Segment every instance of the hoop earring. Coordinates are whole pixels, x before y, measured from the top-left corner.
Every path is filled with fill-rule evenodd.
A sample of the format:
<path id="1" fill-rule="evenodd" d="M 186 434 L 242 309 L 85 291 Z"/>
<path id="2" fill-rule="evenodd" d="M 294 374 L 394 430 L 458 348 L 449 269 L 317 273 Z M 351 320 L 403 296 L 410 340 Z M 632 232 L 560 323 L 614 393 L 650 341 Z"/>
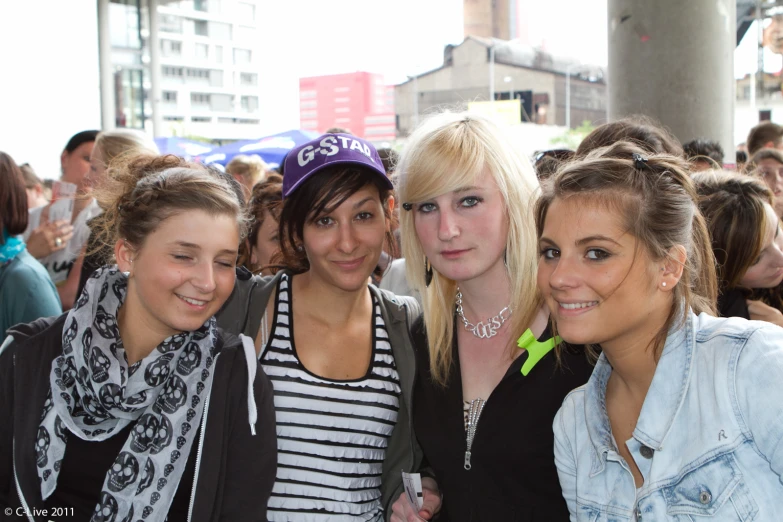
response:
<path id="1" fill-rule="evenodd" d="M 433 277 L 433 270 L 431 265 L 427 257 L 425 255 L 425 283 L 427 287 L 429 287 L 432 281 Z"/>

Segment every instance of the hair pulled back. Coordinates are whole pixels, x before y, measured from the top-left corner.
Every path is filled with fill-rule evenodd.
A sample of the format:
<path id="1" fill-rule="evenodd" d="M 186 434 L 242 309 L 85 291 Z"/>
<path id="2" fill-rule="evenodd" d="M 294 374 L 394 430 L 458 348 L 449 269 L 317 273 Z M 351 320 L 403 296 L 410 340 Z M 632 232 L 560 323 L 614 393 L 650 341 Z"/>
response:
<path id="1" fill-rule="evenodd" d="M 668 258 L 670 249 L 679 245 L 685 248 L 687 255 L 682 278 L 672 291 L 674 301 L 666 323 L 656 338 L 656 349 L 660 350 L 671 326 L 678 320 L 684 320 L 691 309 L 696 313 L 707 312 L 714 315 L 717 295 L 715 266 L 709 233 L 704 219 L 697 207 L 698 196 L 683 158 L 662 154 L 647 156 L 644 150 L 630 142 L 620 141 L 611 146 L 594 150 L 583 157 L 563 165 L 559 171 L 542 186 L 542 194 L 537 203 L 535 212 L 537 233 L 541 237 L 549 208 L 555 199 L 584 198 L 618 213 L 625 229 L 634 236 L 650 258 L 657 261 Z M 642 157 L 645 161 L 635 161 L 634 154 Z"/>
<path id="2" fill-rule="evenodd" d="M 93 226 L 98 246 L 112 250 L 117 240 L 124 239 L 135 249 L 142 249 L 145 239 L 170 217 L 183 211 L 200 210 L 213 215 L 225 215 L 236 218 L 241 238 L 246 236 L 247 222 L 240 192 L 233 185 L 230 176 L 200 164 L 188 162 L 174 155 L 160 156 L 141 155 L 113 162 L 108 170 L 106 181 L 94 194 L 104 212 Z"/>
<path id="3" fill-rule="evenodd" d="M 734 289 L 740 285 L 740 281 L 761 253 L 767 228 L 767 217 L 765 204 L 773 205 L 773 194 L 762 180 L 727 172 L 704 172 L 693 175 L 693 179 L 699 196 L 699 207 L 706 220 L 712 239 L 712 245 L 718 269 L 719 291 Z"/>

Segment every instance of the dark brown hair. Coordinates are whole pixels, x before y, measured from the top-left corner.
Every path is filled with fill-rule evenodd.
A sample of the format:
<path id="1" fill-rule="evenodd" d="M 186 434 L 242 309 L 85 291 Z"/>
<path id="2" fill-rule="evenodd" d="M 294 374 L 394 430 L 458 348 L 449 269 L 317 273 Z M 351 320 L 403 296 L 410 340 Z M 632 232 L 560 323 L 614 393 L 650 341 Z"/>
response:
<path id="1" fill-rule="evenodd" d="M 28 226 L 28 212 L 26 188 L 21 170 L 10 156 L 4 152 L 0 152 L 0 231 L 4 229 L 11 236 L 22 234 Z"/>
<path id="2" fill-rule="evenodd" d="M 753 155 L 767 144 L 771 142 L 774 146 L 778 146 L 783 140 L 783 127 L 772 122 L 766 121 L 752 128 L 748 136 L 746 143 L 747 150 L 749 155 Z"/>
<path id="3" fill-rule="evenodd" d="M 670 328 L 677 320 L 684 321 L 690 308 L 697 313 L 706 312 L 714 315 L 717 296 L 714 260 L 706 224 L 697 207 L 697 195 L 683 158 L 664 154 L 646 157 L 646 162 L 634 162 L 634 153 L 645 157 L 646 152 L 631 142 L 620 141 L 610 147 L 595 150 L 586 156 L 567 163 L 542 186 L 542 195 L 537 203 L 535 214 L 537 233 L 541 237 L 549 208 L 555 199 L 588 198 L 607 208 L 619 209 L 625 228 L 637 239 L 639 244 L 653 260 L 667 259 L 671 248 L 680 245 L 686 249 L 687 256 L 681 281 L 673 290 L 674 301 L 665 325 L 655 339 L 655 352 L 658 357 Z"/>
<path id="4" fill-rule="evenodd" d="M 270 217 L 279 223 L 282 204 L 282 176 L 271 172 L 265 180 L 254 186 L 248 205 L 248 209 L 251 221 L 247 240 L 242 242 L 238 264 L 245 266 L 253 271 L 260 271 L 265 267 L 259 266 L 250 266 L 251 250 L 256 243 L 259 231 L 266 219 Z"/>
<path id="5" fill-rule="evenodd" d="M 155 231 L 163 221 L 180 212 L 190 210 L 201 210 L 214 215 L 227 215 L 237 218 L 241 239 L 245 235 L 247 224 L 240 193 L 228 180 L 228 176 L 201 164 L 188 162 L 174 155 L 159 156 L 138 155 L 125 159 L 115 160 L 108 169 L 106 181 L 94 194 L 104 212 L 92 226 L 98 237 L 97 245 L 111 250 L 118 239 L 125 239 L 134 249 L 140 249 L 148 235 Z"/>
<path id="6" fill-rule="evenodd" d="M 583 157 L 594 150 L 612 145 L 619 141 L 629 141 L 641 149 L 644 154 L 667 154 L 678 157 L 684 157 L 683 149 L 679 142 L 671 133 L 655 120 L 643 115 L 634 115 L 609 123 L 604 124 L 598 127 L 585 137 L 576 150 L 576 157 Z"/>
<path id="7" fill-rule="evenodd" d="M 746 169 L 751 175 L 758 175 L 757 170 L 760 162 L 766 159 L 771 159 L 783 165 L 783 151 L 776 149 L 764 148 L 755 152 L 748 163 Z"/>
<path id="8" fill-rule="evenodd" d="M 773 194 L 763 181 L 747 176 L 724 172 L 704 172 L 695 174 L 693 178 L 699 197 L 699 207 L 706 220 L 711 235 L 713 251 L 716 259 L 720 291 L 730 290 L 738 287 L 742 278 L 758 257 L 762 251 L 767 222 L 765 204 L 773 205 Z"/>
<path id="9" fill-rule="evenodd" d="M 303 232 L 306 223 L 313 222 L 325 214 L 332 212 L 355 193 L 368 185 L 373 185 L 378 189 L 380 201 L 384 208 L 384 216 L 391 222 L 394 218 L 389 211 L 388 201 L 393 191 L 383 184 L 377 173 L 369 171 L 361 167 L 337 165 L 325 168 L 314 175 L 299 187 L 288 197 L 284 200 L 279 220 L 280 224 L 279 232 L 281 251 L 278 259 L 273 260 L 278 268 L 286 268 L 295 273 L 307 272 L 311 267 L 303 247 Z M 386 245 L 388 251 L 395 251 L 395 241 L 391 231 L 392 227 L 387 228 Z"/>

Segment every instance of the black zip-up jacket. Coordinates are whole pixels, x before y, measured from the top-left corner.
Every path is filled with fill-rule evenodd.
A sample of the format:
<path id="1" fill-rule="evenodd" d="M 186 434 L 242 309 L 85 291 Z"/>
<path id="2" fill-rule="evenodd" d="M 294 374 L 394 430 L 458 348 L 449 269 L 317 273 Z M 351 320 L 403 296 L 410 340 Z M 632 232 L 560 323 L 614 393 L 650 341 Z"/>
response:
<path id="1" fill-rule="evenodd" d="M 219 331 L 217 345 L 220 354 L 216 360 L 212 387 L 202 420 L 200 432 L 191 451 L 201 451 L 192 488 L 189 520 L 193 522 L 257 522 L 266 520 L 267 502 L 275 480 L 277 460 L 276 433 L 272 386 L 262 369 L 258 366 L 253 386 L 257 412 L 256 435 L 251 435 L 248 408 L 248 363 L 241 344 L 237 338 Z M 37 472 L 34 444 L 50 382 L 49 377 L 53 360 L 62 353 L 62 331 L 67 313 L 57 318 L 42 319 L 30 324 L 15 327 L 0 349 L 0 470 L 0 512 L 3 520 L 46 522 L 46 518 L 7 516 L 8 510 L 31 513 L 44 507 Z"/>

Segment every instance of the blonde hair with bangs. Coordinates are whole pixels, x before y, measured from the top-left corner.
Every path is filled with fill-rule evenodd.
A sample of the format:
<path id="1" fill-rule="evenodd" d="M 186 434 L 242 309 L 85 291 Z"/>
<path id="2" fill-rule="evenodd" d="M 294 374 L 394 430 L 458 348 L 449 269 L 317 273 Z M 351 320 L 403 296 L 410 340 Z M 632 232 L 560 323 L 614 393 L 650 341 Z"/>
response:
<path id="1" fill-rule="evenodd" d="M 401 202 L 420 202 L 473 185 L 477 177 L 486 172 L 492 175 L 504 200 L 509 229 L 506 245 L 506 261 L 510 279 L 512 316 L 509 322 L 514 341 L 509 347 L 509 357 L 513 358 L 517 349 L 515 341 L 532 323 L 542 303 L 536 284 L 538 252 L 533 208 L 538 187 L 538 182 L 531 164 L 500 126 L 485 116 L 467 112 L 459 113 L 446 112 L 430 116 L 410 135 L 396 168 L 397 192 Z M 436 383 L 446 385 L 453 361 L 452 348 L 454 333 L 455 303 L 457 284 L 433 269 L 433 280 L 428 288 L 425 283 L 425 256 L 414 226 L 414 212 L 402 211 L 401 216 L 402 250 L 405 258 L 408 282 L 422 295 L 424 321 L 427 331 L 431 375 Z"/>

